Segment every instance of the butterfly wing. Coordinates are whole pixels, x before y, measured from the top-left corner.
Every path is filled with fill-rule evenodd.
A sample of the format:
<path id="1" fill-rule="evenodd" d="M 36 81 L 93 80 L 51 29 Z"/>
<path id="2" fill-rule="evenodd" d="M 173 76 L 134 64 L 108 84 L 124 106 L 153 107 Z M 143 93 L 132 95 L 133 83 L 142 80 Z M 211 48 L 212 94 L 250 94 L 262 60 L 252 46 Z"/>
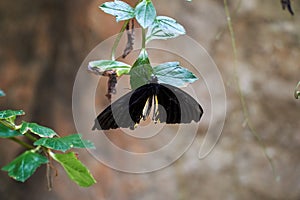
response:
<path id="1" fill-rule="evenodd" d="M 120 127 L 123 128 L 129 128 L 134 129 L 135 125 L 138 124 L 143 116 L 143 111 L 146 103 L 149 98 L 152 99 L 153 93 L 153 88 L 147 84 L 136 89 L 123 96 L 114 102 L 103 111 L 99 114 L 95 120 L 95 124 L 93 129 L 104 130 L 115 129 Z M 149 110 L 152 108 L 150 103 L 146 113 L 149 115 Z"/>
<path id="2" fill-rule="evenodd" d="M 166 84 L 151 83 L 142 86 L 131 92 L 123 96 L 109 106 L 102 112 L 98 116 L 95 120 L 95 124 L 92 130 L 97 129 L 102 130 L 115 129 L 121 127 L 134 129 L 136 124 L 138 124 L 142 118 L 146 118 L 149 114 L 152 106 L 152 100 L 157 101 L 159 105 L 157 114 L 154 114 L 154 121 L 158 120 L 161 122 L 166 122 L 167 124 L 184 123 L 189 123 L 192 121 L 198 122 L 203 114 L 203 110 L 200 104 L 191 96 L 179 88 Z M 156 106 L 154 102 L 154 113 Z"/>
<path id="3" fill-rule="evenodd" d="M 129 115 L 127 114 L 128 110 L 128 106 L 129 100 L 133 92 L 129 92 L 129 93 L 123 96 L 119 99 L 114 102 L 103 111 L 99 114 L 95 120 L 95 123 L 92 129 L 92 130 L 99 129 L 97 130 L 102 130 L 115 129 L 120 127 L 127 126 L 129 127 L 131 125 L 131 121 L 128 120 L 126 125 L 124 120 L 124 122 L 120 124 L 119 125 L 116 121 L 121 122 L 119 121 L 123 122 L 122 117 L 128 117 Z"/>
<path id="4" fill-rule="evenodd" d="M 157 117 L 161 122 L 166 122 L 167 124 L 184 123 L 189 123 L 193 121 L 198 122 L 203 114 L 203 110 L 200 104 L 192 97 L 188 94 L 182 90 L 176 87 L 166 84 L 159 84 L 158 88 L 157 96 L 158 102 L 164 109 L 164 110 L 159 106 L 159 113 Z"/>

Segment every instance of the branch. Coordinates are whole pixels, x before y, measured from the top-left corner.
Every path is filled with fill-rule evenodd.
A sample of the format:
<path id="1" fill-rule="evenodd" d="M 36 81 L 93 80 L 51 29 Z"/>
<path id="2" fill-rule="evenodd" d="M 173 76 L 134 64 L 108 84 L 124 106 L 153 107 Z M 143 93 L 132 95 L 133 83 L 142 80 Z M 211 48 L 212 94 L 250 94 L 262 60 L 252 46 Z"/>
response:
<path id="1" fill-rule="evenodd" d="M 239 96 L 242 107 L 245 123 L 251 133 L 255 138 L 258 142 L 261 147 L 262 147 L 264 155 L 265 155 L 271 167 L 274 177 L 278 177 L 276 175 L 275 168 L 273 162 L 271 158 L 267 153 L 265 144 L 263 142 L 258 134 L 249 117 L 249 112 L 247 106 L 247 104 L 242 91 L 241 88 L 237 70 L 238 65 L 237 50 L 236 45 L 235 36 L 232 24 L 230 13 L 228 6 L 227 0 L 224 0 L 225 14 L 226 12 L 228 28 L 231 36 L 231 42 L 233 50 L 234 62 L 234 74 Z"/>

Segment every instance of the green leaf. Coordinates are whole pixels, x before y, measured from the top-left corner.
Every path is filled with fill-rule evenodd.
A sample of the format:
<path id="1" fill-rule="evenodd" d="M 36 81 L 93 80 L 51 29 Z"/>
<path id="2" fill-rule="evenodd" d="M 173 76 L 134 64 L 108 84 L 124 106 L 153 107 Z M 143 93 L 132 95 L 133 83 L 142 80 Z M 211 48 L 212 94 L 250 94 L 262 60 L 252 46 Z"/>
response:
<path id="1" fill-rule="evenodd" d="M 154 6 L 151 0 L 143 0 L 136 6 L 135 11 L 135 15 L 136 19 L 140 25 L 144 28 L 146 28 L 151 25 L 154 21 L 156 16 L 156 11 Z"/>
<path id="2" fill-rule="evenodd" d="M 147 52 L 146 51 L 145 49 L 142 49 L 140 54 L 138 58 L 135 62 L 132 68 L 129 73 L 130 75 L 130 79 L 131 89 L 135 89 L 145 84 L 149 83 L 150 80 L 153 73 L 153 68 L 151 67 Z"/>
<path id="3" fill-rule="evenodd" d="M 23 182 L 27 180 L 36 170 L 39 166 L 48 162 L 48 160 L 46 157 L 32 151 L 27 151 L 22 154 L 16 158 L 10 163 L 2 168 L 2 170 L 7 171 L 9 176 L 15 179 L 15 180 Z"/>
<path id="4" fill-rule="evenodd" d="M 122 1 L 116 0 L 113 2 L 107 2 L 101 5 L 99 8 L 105 12 L 105 13 L 110 14 L 116 17 L 116 21 L 118 22 L 123 20 L 127 20 L 132 18 L 135 16 L 134 11 L 134 10 L 131 6 L 124 2 Z"/>
<path id="5" fill-rule="evenodd" d="M 82 135 L 80 134 L 74 134 L 69 136 L 58 138 L 42 138 L 33 143 L 35 144 L 33 145 L 40 145 L 51 149 L 58 150 L 64 152 L 72 148 L 95 148 L 93 144 L 90 141 L 84 140 L 81 139 Z"/>
<path id="6" fill-rule="evenodd" d="M 167 39 L 174 38 L 180 35 L 184 35 L 186 33 L 184 27 L 178 23 L 177 23 L 175 19 L 165 16 L 157 16 L 155 20 L 151 26 L 149 28 L 147 32 L 146 38 L 147 42 L 148 42 L 155 39 Z"/>
<path id="7" fill-rule="evenodd" d="M 131 66 L 125 63 L 117 61 L 109 60 L 99 60 L 97 61 L 93 61 L 89 62 L 88 69 L 92 72 L 98 75 L 103 75 L 104 72 L 108 70 L 115 70 L 118 76 L 120 76 L 124 74 L 128 74 L 131 68 Z"/>
<path id="8" fill-rule="evenodd" d="M 77 158 L 74 152 L 72 152 L 65 154 L 55 154 L 51 152 L 50 155 L 51 157 L 61 164 L 67 173 L 70 179 L 77 183 L 80 186 L 84 187 L 88 187 L 96 183 L 96 181 L 93 177 L 89 171 Z"/>
<path id="9" fill-rule="evenodd" d="M 4 125 L 0 123 L 0 138 L 7 138 L 19 136 L 23 135 L 18 131 L 14 130 L 12 130 Z"/>
<path id="10" fill-rule="evenodd" d="M 192 72 L 187 69 L 180 66 L 178 62 L 167 62 L 159 65 L 153 68 L 154 72 L 152 73 L 158 78 L 158 82 L 163 83 L 169 84 L 174 86 L 181 87 L 187 84 L 187 83 L 191 83 L 197 80 L 198 79 Z"/>
<path id="11" fill-rule="evenodd" d="M 0 88 L 0 97 L 3 96 L 5 96 L 5 94 Z"/>
<path id="12" fill-rule="evenodd" d="M 57 135 L 53 130 L 47 127 L 42 126 L 35 123 L 31 123 L 23 122 L 21 126 L 20 131 L 23 135 L 24 134 L 28 131 L 29 131 L 41 137 L 50 137 L 50 138 Z"/>
<path id="13" fill-rule="evenodd" d="M 15 118 L 16 116 L 20 116 L 25 114 L 26 113 L 22 110 L 2 110 L 4 111 L 0 111 L 0 119 L 6 119 Z"/>

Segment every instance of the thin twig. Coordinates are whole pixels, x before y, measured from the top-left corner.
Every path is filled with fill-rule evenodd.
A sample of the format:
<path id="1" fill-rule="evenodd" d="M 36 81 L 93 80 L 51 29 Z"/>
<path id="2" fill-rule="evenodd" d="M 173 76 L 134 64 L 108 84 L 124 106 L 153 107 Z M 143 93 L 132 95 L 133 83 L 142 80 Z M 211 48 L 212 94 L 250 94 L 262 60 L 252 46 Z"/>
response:
<path id="1" fill-rule="evenodd" d="M 224 4 L 227 20 L 228 27 L 231 37 L 231 42 L 233 50 L 234 58 L 234 74 L 235 82 L 237 86 L 239 96 L 242 107 L 245 123 L 253 136 L 254 136 L 263 150 L 263 152 L 269 163 L 271 167 L 273 174 L 276 179 L 276 174 L 274 165 L 272 159 L 267 153 L 265 144 L 263 142 L 258 134 L 249 117 L 249 112 L 247 106 L 247 104 L 242 91 L 241 89 L 240 82 L 237 70 L 238 64 L 237 51 L 235 37 L 229 10 L 227 0 L 224 0 Z"/>
<path id="2" fill-rule="evenodd" d="M 52 173 L 52 169 L 51 168 L 50 163 L 47 163 L 46 171 L 46 175 L 47 181 L 48 191 L 51 191 L 53 187 Z"/>
<path id="3" fill-rule="evenodd" d="M 125 30 L 128 23 L 129 23 L 130 19 L 128 20 L 126 20 L 123 25 L 118 35 L 117 36 L 116 40 L 114 42 L 111 53 L 111 60 L 115 60 L 115 53 L 120 41 Z"/>
<path id="4" fill-rule="evenodd" d="M 144 28 L 142 28 L 142 48 L 145 49 L 146 43 L 146 33 Z"/>
<path id="5" fill-rule="evenodd" d="M 24 134 L 27 138 L 34 142 L 38 140 L 38 139 L 31 134 L 27 132 L 27 133 Z"/>
<path id="6" fill-rule="evenodd" d="M 31 145 L 18 139 L 14 137 L 10 137 L 12 138 L 7 138 L 15 142 L 28 149 L 33 149 L 36 148 Z"/>

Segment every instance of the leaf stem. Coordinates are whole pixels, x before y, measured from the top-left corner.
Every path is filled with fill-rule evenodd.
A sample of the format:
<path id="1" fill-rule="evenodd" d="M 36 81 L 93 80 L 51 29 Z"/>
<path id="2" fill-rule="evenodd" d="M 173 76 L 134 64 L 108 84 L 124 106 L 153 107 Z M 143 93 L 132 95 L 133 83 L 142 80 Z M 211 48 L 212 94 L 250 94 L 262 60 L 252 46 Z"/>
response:
<path id="1" fill-rule="evenodd" d="M 6 120 L 1 119 L 0 122 L 1 123 L 5 126 L 12 130 L 17 130 L 17 129 L 16 125 Z"/>
<path id="2" fill-rule="evenodd" d="M 32 149 L 35 148 L 31 145 L 18 139 L 14 137 L 13 137 L 9 138 L 9 139 L 15 142 L 28 149 Z"/>
<path id="3" fill-rule="evenodd" d="M 115 56 L 116 50 L 119 44 L 121 38 L 125 30 L 128 23 L 129 23 L 130 19 L 128 20 L 126 20 L 123 25 L 118 35 L 117 36 L 115 41 L 114 42 L 111 53 L 111 60 L 115 60 Z"/>
<path id="4" fill-rule="evenodd" d="M 35 147 L 32 151 L 32 152 L 36 153 L 34 152 L 39 152 L 43 147 L 39 145 L 40 146 Z"/>
<path id="5" fill-rule="evenodd" d="M 263 142 L 257 132 L 250 119 L 246 101 L 245 99 L 241 88 L 237 70 L 238 65 L 237 50 L 236 45 L 235 36 L 232 24 L 230 13 L 228 6 L 227 0 L 224 0 L 224 6 L 227 19 L 228 28 L 231 36 L 231 44 L 233 49 L 234 59 L 234 74 L 239 96 L 241 104 L 242 104 L 243 113 L 246 125 L 259 144 L 262 148 L 263 152 L 269 163 L 271 167 L 274 177 L 276 177 L 275 168 L 273 162 L 271 158 L 267 153 L 265 144 Z"/>

